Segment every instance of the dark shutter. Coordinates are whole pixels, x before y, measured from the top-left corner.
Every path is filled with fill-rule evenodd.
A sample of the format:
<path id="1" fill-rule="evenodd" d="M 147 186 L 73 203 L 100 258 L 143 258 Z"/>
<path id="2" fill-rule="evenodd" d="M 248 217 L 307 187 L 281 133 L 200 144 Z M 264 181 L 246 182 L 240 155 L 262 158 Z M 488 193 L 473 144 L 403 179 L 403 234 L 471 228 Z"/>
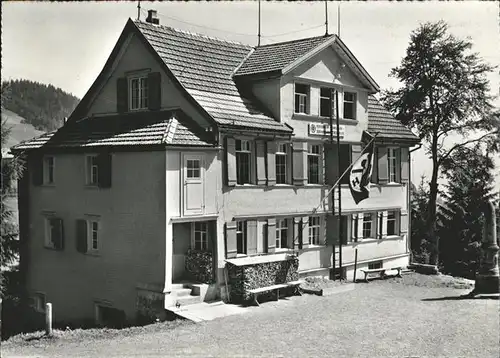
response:
<path id="1" fill-rule="evenodd" d="M 276 242 L 276 218 L 272 218 L 267 220 L 267 252 L 269 253 L 273 253 L 275 252 Z"/>
<path id="2" fill-rule="evenodd" d="M 128 111 L 128 83 L 127 78 L 123 77 L 117 79 L 117 112 L 119 113 L 123 113 Z"/>
<path id="3" fill-rule="evenodd" d="M 326 221 L 326 230 L 327 236 L 326 241 L 327 245 L 331 245 L 339 243 L 338 242 L 337 237 L 338 239 L 338 224 L 339 226 L 338 216 L 328 215 L 327 214 Z"/>
<path id="4" fill-rule="evenodd" d="M 409 181 L 409 151 L 407 147 L 403 147 L 400 149 L 400 153 L 401 173 L 401 182 L 406 183 Z"/>
<path id="5" fill-rule="evenodd" d="M 342 244 L 345 245 L 347 244 L 347 234 L 348 230 L 347 229 L 348 221 L 348 217 L 343 215 L 342 217 L 341 215 L 342 229 L 341 235 L 342 239 Z"/>
<path id="6" fill-rule="evenodd" d="M 247 224 L 247 254 L 249 255 L 253 255 L 257 253 L 257 221 L 248 221 Z"/>
<path id="7" fill-rule="evenodd" d="M 76 225 L 76 248 L 78 252 L 85 253 L 87 252 L 87 236 L 88 238 L 87 229 L 87 221 L 85 220 L 77 220 Z"/>
<path id="8" fill-rule="evenodd" d="M 38 186 L 42 185 L 43 183 L 43 158 L 41 155 L 37 155 L 33 158 L 32 173 L 32 177 L 33 185 Z"/>
<path id="9" fill-rule="evenodd" d="M 64 249 L 64 234 L 63 223 L 62 219 L 56 218 L 52 219 L 51 220 L 51 224 L 53 225 L 54 229 L 52 233 L 52 239 L 54 246 L 54 248 L 60 250 Z"/>
<path id="10" fill-rule="evenodd" d="M 150 110 L 159 110 L 161 107 L 161 72 L 154 72 L 149 74 L 148 75 L 148 102 Z"/>
<path id="11" fill-rule="evenodd" d="M 388 169 L 387 148 L 385 147 L 379 147 L 377 151 L 378 169 L 378 183 L 383 184 L 384 184 L 388 183 L 389 177 Z"/>
<path id="12" fill-rule="evenodd" d="M 266 175 L 266 154 L 265 150 L 266 150 L 265 142 L 261 141 L 256 141 L 256 157 L 257 179 L 257 184 L 260 185 L 265 185 L 267 180 Z"/>
<path id="13" fill-rule="evenodd" d="M 112 177 L 112 158 L 110 153 L 103 153 L 98 155 L 97 161 L 98 163 L 98 183 L 99 187 L 103 188 L 107 188 L 111 187 Z"/>
<path id="14" fill-rule="evenodd" d="M 339 176 L 343 175 L 341 180 L 340 183 L 344 184 L 348 184 L 349 182 L 349 176 L 350 178 L 349 172 L 345 172 L 349 167 L 350 166 L 353 155 L 351 152 L 351 145 L 347 144 L 341 144 L 340 147 L 340 165 Z"/>
<path id="15" fill-rule="evenodd" d="M 340 174 L 339 173 L 338 157 L 337 152 L 337 148 L 336 144 L 325 143 L 324 148 L 325 146 L 325 166 L 326 184 L 330 185 L 334 185 L 338 179 Z"/>
<path id="16" fill-rule="evenodd" d="M 298 224 L 293 227 L 298 227 L 298 231 L 295 235 L 297 236 L 298 240 L 298 250 L 303 249 L 303 239 L 304 223 L 304 219 L 302 218 L 300 218 L 297 223 Z"/>
<path id="17" fill-rule="evenodd" d="M 378 148 L 376 147 L 375 146 L 374 150 L 372 162 L 373 164 L 372 170 L 371 183 L 378 183 Z"/>
<path id="18" fill-rule="evenodd" d="M 229 258 L 235 258 L 237 254 L 237 248 L 236 227 L 236 222 L 229 222 L 225 224 L 226 228 L 226 257 Z"/>

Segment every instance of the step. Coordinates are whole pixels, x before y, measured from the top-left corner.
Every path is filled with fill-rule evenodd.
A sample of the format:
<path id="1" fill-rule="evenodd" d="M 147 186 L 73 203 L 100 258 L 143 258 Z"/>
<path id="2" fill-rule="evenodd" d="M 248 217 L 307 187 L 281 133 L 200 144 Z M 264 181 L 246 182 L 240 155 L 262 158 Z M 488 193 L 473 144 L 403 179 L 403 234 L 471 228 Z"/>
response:
<path id="1" fill-rule="evenodd" d="M 184 306 L 193 305 L 191 304 L 201 303 L 201 297 L 199 296 L 182 296 L 175 299 L 175 302 L 173 306 L 175 306 L 177 302 L 178 303 L 182 306 L 179 307 L 181 308 Z"/>
<path id="2" fill-rule="evenodd" d="M 173 283 L 172 286 L 172 290 L 183 289 L 187 288 L 191 288 L 192 283 L 191 285 L 191 283 L 184 282 L 186 283 Z"/>
<path id="3" fill-rule="evenodd" d="M 173 289 L 171 292 L 171 294 L 176 296 L 177 297 L 181 297 L 188 296 L 192 294 L 192 289 L 190 288 L 176 288 L 178 289 Z M 199 295 L 195 295 L 193 296 L 197 296 Z"/>

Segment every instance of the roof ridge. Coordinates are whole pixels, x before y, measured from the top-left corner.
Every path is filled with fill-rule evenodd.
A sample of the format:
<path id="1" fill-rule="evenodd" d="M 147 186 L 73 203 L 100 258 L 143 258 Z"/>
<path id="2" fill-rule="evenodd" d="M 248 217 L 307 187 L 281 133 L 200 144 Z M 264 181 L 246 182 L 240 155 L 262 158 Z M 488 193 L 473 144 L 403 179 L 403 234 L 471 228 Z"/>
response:
<path id="1" fill-rule="evenodd" d="M 309 37 L 291 40 L 287 41 L 271 43 L 272 44 L 267 44 L 259 46 L 255 46 L 254 48 L 270 47 L 273 46 L 286 44 L 296 42 L 314 39 L 323 38 L 327 39 L 328 38 L 336 37 L 336 35 L 335 34 L 331 34 L 326 36 L 325 35 Z"/>
<path id="2" fill-rule="evenodd" d="M 227 43 L 239 45 L 242 45 L 249 48 L 249 49 L 253 47 L 249 44 L 245 44 L 237 41 L 223 39 L 213 36 L 211 36 L 199 33 L 173 27 L 165 25 L 158 24 L 154 24 L 147 22 L 139 20 L 133 20 L 134 24 L 138 23 L 171 30 L 189 35 L 203 38 L 211 40 L 214 40 Z"/>

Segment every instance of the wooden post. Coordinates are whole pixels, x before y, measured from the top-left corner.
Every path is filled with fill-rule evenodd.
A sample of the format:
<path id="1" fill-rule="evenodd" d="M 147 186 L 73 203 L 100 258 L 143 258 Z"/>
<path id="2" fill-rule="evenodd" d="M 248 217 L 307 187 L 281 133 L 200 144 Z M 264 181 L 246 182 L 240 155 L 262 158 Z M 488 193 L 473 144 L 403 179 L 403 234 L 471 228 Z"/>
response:
<path id="1" fill-rule="evenodd" d="M 50 303 L 46 303 L 45 312 L 45 319 L 46 326 L 45 328 L 47 337 L 48 336 L 52 336 L 53 333 L 52 328 L 52 304 Z"/>
<path id="2" fill-rule="evenodd" d="M 358 250 L 356 247 L 355 251 L 355 255 L 354 268 L 353 281 L 355 284 L 356 280 L 357 263 L 358 252 Z"/>

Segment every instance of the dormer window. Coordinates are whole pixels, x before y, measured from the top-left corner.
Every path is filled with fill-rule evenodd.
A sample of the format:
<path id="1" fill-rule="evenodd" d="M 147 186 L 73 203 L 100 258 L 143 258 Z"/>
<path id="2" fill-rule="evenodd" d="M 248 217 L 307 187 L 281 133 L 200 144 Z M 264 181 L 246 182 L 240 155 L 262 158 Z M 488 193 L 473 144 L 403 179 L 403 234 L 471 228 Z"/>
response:
<path id="1" fill-rule="evenodd" d="M 308 85 L 295 83 L 295 113 L 306 114 L 310 113 L 309 112 L 309 100 L 310 86 Z"/>
<path id="2" fill-rule="evenodd" d="M 350 92 L 344 92 L 343 100 L 343 118 L 346 119 L 351 119 L 355 120 L 356 118 L 356 93 Z"/>
<path id="3" fill-rule="evenodd" d="M 129 78 L 129 96 L 130 110 L 134 110 L 147 109 L 148 107 L 148 79 L 147 75 L 142 77 Z"/>

